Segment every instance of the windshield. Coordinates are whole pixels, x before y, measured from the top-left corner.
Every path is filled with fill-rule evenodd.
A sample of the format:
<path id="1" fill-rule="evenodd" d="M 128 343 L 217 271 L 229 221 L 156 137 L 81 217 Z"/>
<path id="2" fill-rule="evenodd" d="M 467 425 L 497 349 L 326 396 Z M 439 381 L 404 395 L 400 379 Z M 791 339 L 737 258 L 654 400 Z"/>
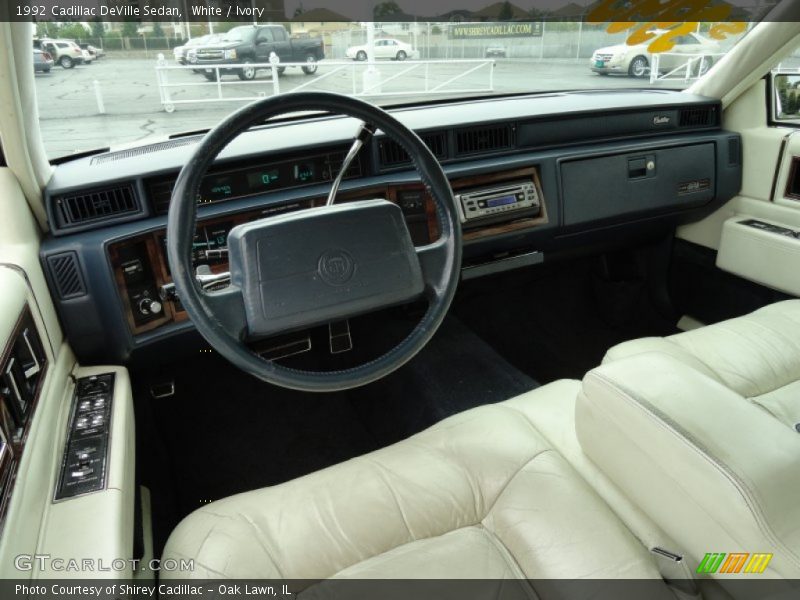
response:
<path id="1" fill-rule="evenodd" d="M 52 64 L 36 65 L 35 79 L 42 135 L 48 156 L 53 159 L 81 152 L 155 142 L 183 132 L 209 129 L 235 109 L 266 96 L 302 90 L 332 91 L 356 96 L 380 105 L 433 102 L 464 97 L 586 89 L 651 88 L 684 89 L 702 76 L 748 33 L 750 23 L 676 23 L 664 30 L 641 23 L 588 22 L 582 19 L 568 20 L 552 15 L 505 22 L 468 17 L 458 21 L 339 22 L 296 18 L 283 23 L 178 22 L 168 23 L 126 22 L 38 23 L 33 46 L 43 46 L 51 55 Z M 42 40 L 70 40 L 95 46 L 95 52 L 75 53 L 54 44 L 42 45 Z"/>

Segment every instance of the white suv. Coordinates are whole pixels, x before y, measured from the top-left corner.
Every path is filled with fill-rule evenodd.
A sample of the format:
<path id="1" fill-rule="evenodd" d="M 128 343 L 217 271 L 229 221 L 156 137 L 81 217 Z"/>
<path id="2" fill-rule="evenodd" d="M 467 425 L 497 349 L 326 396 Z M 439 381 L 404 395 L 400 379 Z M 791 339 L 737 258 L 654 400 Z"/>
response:
<path id="1" fill-rule="evenodd" d="M 85 62 L 85 57 L 81 48 L 74 41 L 62 39 L 43 39 L 34 42 L 34 46 L 47 52 L 52 56 L 55 63 L 66 69 L 73 68 L 76 64 L 81 64 Z"/>

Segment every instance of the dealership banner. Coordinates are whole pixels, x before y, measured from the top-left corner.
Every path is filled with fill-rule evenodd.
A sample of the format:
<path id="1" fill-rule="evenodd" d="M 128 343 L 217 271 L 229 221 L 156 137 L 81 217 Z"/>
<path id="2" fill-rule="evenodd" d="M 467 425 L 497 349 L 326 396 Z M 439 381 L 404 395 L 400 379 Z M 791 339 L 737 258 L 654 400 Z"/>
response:
<path id="1" fill-rule="evenodd" d="M 504 38 L 520 38 L 542 36 L 542 22 L 511 22 L 505 23 L 501 22 L 489 23 L 470 23 L 454 24 L 449 27 L 448 32 L 448 37 L 452 39 Z"/>

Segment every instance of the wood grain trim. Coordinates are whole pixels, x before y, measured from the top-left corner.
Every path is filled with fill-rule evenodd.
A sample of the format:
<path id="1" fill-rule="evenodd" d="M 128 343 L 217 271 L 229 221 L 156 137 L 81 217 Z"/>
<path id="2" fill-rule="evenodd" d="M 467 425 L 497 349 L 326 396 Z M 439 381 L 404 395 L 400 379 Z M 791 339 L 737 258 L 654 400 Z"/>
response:
<path id="1" fill-rule="evenodd" d="M 540 213 L 535 217 L 527 217 L 504 223 L 491 224 L 481 227 L 464 231 L 463 238 L 467 241 L 509 233 L 522 231 L 542 225 L 547 224 L 549 220 L 546 201 L 545 201 L 537 167 L 529 167 L 504 173 L 502 178 L 482 181 L 472 185 L 478 186 L 499 181 L 505 181 L 511 179 L 529 179 L 533 182 L 540 200 Z"/>
<path id="2" fill-rule="evenodd" d="M 44 339 L 38 328 L 30 308 L 27 304 L 18 318 L 12 333 L 0 355 L 0 373 L 4 373 L 15 344 L 27 327 L 36 334 L 40 355 L 36 356 L 40 363 L 40 370 L 23 426 L 20 431 L 14 422 L 8 405 L 9 399 L 0 393 L 0 430 L 7 446 L 0 458 L 0 532 L 2 529 L 13 491 L 20 459 L 25 447 L 49 367 L 49 363 L 44 345 Z"/>
<path id="3" fill-rule="evenodd" d="M 119 255 L 119 251 L 125 243 L 110 246 L 109 254 L 113 268 L 115 280 L 123 303 L 124 311 L 129 327 L 134 334 L 143 333 L 154 329 L 170 321 L 172 317 L 172 309 L 164 307 L 164 312 L 161 317 L 140 325 L 136 323 L 134 316 L 135 307 L 131 306 L 128 289 L 123 272 L 121 259 Z M 136 238 L 129 243 L 133 244 L 144 243 L 149 264 L 145 266 L 153 271 L 154 277 L 158 280 L 158 272 L 161 268 L 164 258 L 156 245 L 157 241 L 154 234 L 146 234 L 145 236 Z"/>
<path id="4" fill-rule="evenodd" d="M 120 250 L 126 246 L 145 242 L 148 258 L 157 289 L 163 285 L 172 282 L 166 258 L 162 250 L 162 241 L 165 236 L 164 229 L 152 232 L 114 243 L 109 248 L 109 254 L 117 286 L 121 296 L 126 319 L 132 333 L 136 335 L 150 331 L 170 322 L 180 322 L 189 318 L 184 310 L 175 310 L 172 302 L 164 302 L 164 314 L 160 318 L 141 325 L 136 325 L 134 314 L 135 307 L 130 305 L 127 289 L 121 267 Z M 524 179 L 530 179 L 534 184 L 542 202 L 540 214 L 535 217 L 521 218 L 510 222 L 490 224 L 464 231 L 463 240 L 471 240 L 513 232 L 520 232 L 548 223 L 548 217 L 537 166 L 532 166 L 505 171 L 456 179 L 451 182 L 452 189 L 459 190 L 490 185 L 496 183 Z M 368 198 L 384 198 L 396 203 L 404 190 L 423 191 L 428 230 L 428 244 L 439 238 L 440 230 L 435 203 L 422 183 L 410 183 L 394 185 L 383 185 L 343 192 L 338 196 L 338 200 L 345 202 Z M 228 222 L 236 225 L 263 217 L 267 211 L 261 208 L 240 213 L 198 221 L 198 226 L 208 227 L 219 223 Z M 326 198 L 321 197 L 310 200 L 304 200 L 297 202 L 312 207 L 324 206 Z M 227 271 L 227 263 L 219 263 L 211 268 L 213 272 Z"/>
<path id="5" fill-rule="evenodd" d="M 792 191 L 792 184 L 798 176 L 798 170 L 800 167 L 800 157 L 794 155 L 791 162 L 784 192 L 784 196 L 791 199 L 800 200 L 800 191 Z"/>

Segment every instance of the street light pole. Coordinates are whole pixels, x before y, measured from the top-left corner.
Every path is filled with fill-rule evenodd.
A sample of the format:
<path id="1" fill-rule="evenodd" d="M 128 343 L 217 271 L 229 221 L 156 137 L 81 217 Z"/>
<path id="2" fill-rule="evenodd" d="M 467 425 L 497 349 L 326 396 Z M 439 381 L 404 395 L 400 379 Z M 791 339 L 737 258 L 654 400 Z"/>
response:
<path id="1" fill-rule="evenodd" d="M 366 92 L 380 92 L 381 75 L 375 64 L 374 43 L 374 21 L 366 21 L 367 35 L 367 60 L 368 64 L 366 69 L 363 74 L 363 90 Z"/>
<path id="2" fill-rule="evenodd" d="M 185 22 L 187 34 L 187 39 L 192 40 L 191 29 L 191 25 L 189 19 L 189 11 L 187 5 L 187 0 L 183 0 L 184 14 L 186 18 Z"/>

